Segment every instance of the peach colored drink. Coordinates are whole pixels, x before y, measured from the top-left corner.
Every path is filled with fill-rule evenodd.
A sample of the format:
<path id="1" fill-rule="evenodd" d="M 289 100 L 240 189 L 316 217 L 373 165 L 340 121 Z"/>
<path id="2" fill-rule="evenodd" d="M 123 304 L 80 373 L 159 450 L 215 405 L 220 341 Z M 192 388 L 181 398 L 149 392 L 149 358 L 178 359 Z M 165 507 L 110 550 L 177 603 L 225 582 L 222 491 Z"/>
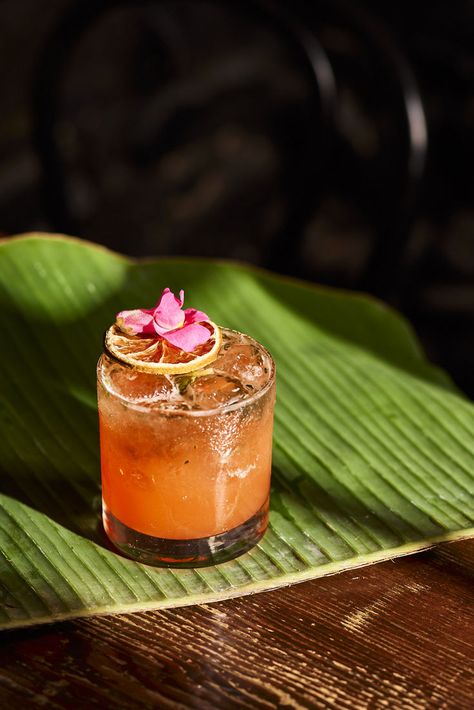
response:
<path id="1" fill-rule="evenodd" d="M 203 372 L 170 376 L 139 373 L 103 355 L 98 363 L 98 390 L 100 425 L 104 527 L 111 541 L 130 556 L 152 564 L 195 566 L 231 559 L 254 545 L 266 530 L 270 480 L 275 379 L 274 364 L 267 351 L 250 337 L 224 329 L 222 346 L 218 358 Z"/>

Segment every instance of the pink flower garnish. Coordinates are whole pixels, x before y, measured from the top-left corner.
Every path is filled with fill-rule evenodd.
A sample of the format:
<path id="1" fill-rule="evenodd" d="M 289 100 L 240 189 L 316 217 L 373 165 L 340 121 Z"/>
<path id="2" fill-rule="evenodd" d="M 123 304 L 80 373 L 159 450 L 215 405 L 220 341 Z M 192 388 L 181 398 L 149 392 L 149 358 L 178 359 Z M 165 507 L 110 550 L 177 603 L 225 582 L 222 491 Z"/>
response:
<path id="1" fill-rule="evenodd" d="M 155 308 L 149 309 L 138 309 L 119 312 L 116 317 L 116 324 L 124 332 L 130 335 L 157 335 L 176 347 L 187 352 L 192 352 L 200 345 L 206 342 L 211 336 L 210 332 L 201 322 L 210 320 L 206 314 L 191 308 L 183 310 L 184 296 L 184 290 L 180 291 L 178 299 L 169 288 L 165 288 Z"/>

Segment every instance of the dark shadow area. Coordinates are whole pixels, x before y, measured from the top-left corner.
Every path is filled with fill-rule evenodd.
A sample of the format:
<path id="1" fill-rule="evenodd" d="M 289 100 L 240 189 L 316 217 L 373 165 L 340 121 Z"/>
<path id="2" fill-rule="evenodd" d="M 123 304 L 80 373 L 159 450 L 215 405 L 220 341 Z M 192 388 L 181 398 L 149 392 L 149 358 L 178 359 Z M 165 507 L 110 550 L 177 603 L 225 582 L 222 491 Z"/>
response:
<path id="1" fill-rule="evenodd" d="M 447 544 L 439 547 L 430 552 L 430 561 L 443 573 L 457 580 L 466 587 L 472 589 L 474 581 L 474 569 L 467 550 L 457 545 Z M 474 544 L 471 540 L 470 545 Z"/>

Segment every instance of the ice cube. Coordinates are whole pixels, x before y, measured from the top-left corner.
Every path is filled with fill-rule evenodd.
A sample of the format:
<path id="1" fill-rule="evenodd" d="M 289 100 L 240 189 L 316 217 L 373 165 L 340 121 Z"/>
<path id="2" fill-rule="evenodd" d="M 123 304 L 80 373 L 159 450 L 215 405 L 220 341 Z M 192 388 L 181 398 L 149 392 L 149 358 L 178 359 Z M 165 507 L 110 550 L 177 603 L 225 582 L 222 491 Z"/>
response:
<path id="1" fill-rule="evenodd" d="M 181 396 L 190 404 L 193 409 L 198 409 L 202 410 L 219 408 L 223 406 L 233 404 L 246 398 L 248 393 L 244 385 L 235 378 L 215 373 L 199 377 L 190 382 L 182 392 Z"/>
<path id="2" fill-rule="evenodd" d="M 108 390 L 130 402 L 144 404 L 171 400 L 175 398 L 177 388 L 171 377 L 157 375 L 138 372 L 120 365 L 111 365 L 107 370 L 106 385 Z"/>
<path id="3" fill-rule="evenodd" d="M 217 359 L 212 365 L 215 372 L 224 373 L 239 380 L 242 385 L 246 388 L 247 392 L 257 391 L 263 387 L 268 380 L 270 365 L 263 351 L 259 347 L 248 341 L 246 337 L 238 334 L 231 333 L 231 335 L 225 335 L 222 349 Z"/>

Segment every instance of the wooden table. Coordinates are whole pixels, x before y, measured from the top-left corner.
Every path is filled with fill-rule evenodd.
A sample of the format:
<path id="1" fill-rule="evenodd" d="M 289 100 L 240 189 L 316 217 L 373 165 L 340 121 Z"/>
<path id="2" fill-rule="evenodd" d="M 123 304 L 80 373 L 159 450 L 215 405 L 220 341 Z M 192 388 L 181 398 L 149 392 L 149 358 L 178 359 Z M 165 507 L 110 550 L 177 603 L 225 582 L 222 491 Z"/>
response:
<path id="1" fill-rule="evenodd" d="M 429 552 L 266 593 L 205 606 L 119 616 L 99 617 L 4 633 L 0 659 L 0 707 L 14 710 L 27 707 L 50 708 L 256 708 L 396 708 L 407 709 L 474 708 L 474 540 L 439 547 Z"/>

